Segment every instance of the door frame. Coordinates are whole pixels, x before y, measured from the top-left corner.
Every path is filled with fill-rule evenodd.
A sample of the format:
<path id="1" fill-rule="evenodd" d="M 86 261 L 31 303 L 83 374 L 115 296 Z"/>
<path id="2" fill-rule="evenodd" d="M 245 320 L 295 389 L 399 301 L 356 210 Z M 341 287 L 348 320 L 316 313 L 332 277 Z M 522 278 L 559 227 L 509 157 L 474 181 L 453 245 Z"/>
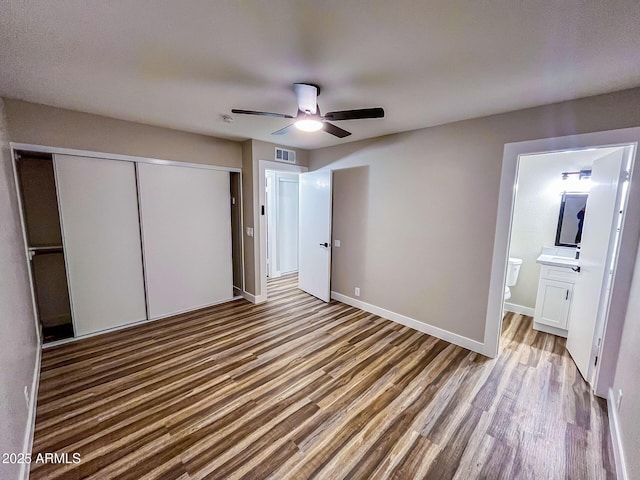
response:
<path id="1" fill-rule="evenodd" d="M 259 297 L 261 301 L 255 303 L 260 303 L 267 300 L 267 278 L 266 259 L 267 252 L 266 221 L 266 217 L 262 212 L 263 207 L 266 208 L 266 194 L 265 190 L 266 174 L 266 170 L 289 173 L 304 173 L 308 171 L 308 167 L 294 164 L 289 164 L 268 160 L 258 160 L 259 167 L 258 182 L 258 200 L 257 204 L 259 219 L 259 230 L 253 234 L 257 233 L 259 245 L 259 259 L 260 291 Z"/>
<path id="2" fill-rule="evenodd" d="M 606 316 L 600 360 L 593 387 L 597 395 L 606 397 L 608 388 L 612 384 L 627 306 L 640 234 L 640 174 L 634 173 L 640 138 L 640 127 L 534 140 L 505 144 L 504 148 L 490 281 L 484 342 L 485 354 L 493 358 L 498 357 L 504 310 L 503 294 L 505 286 L 512 220 L 514 208 L 519 162 L 520 156 L 525 155 L 602 147 L 631 146 L 627 158 L 630 162 L 629 186 L 619 239 L 618 258 L 613 276 L 609 308 Z"/>

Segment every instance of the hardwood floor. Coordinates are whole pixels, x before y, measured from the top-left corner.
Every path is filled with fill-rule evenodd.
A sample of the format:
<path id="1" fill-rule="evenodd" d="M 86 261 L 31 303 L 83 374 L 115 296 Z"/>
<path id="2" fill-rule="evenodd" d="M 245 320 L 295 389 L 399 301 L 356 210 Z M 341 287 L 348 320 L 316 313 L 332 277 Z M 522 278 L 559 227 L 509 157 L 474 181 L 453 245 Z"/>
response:
<path id="1" fill-rule="evenodd" d="M 199 479 L 203 478 L 286 479 L 420 479 L 615 479 L 605 403 L 593 397 L 565 351 L 563 339 L 531 330 L 531 318 L 508 314 L 504 323 L 502 355 L 495 361 L 338 302 L 326 304 L 296 289 L 295 275 L 269 282 L 269 302 L 257 306 L 242 300 L 44 350 L 33 453 L 70 453 L 69 464 L 31 463 L 31 478 Z M 81 455 L 81 463 L 71 463 L 74 451 Z"/>

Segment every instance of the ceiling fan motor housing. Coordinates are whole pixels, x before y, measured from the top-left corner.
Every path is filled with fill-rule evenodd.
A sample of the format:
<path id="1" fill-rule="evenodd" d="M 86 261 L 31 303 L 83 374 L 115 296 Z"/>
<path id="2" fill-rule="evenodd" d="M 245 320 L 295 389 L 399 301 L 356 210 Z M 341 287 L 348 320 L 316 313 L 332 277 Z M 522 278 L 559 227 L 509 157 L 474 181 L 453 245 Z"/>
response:
<path id="1" fill-rule="evenodd" d="M 299 111 L 314 115 L 317 113 L 317 97 L 319 94 L 319 89 L 316 85 L 300 83 L 294 83 L 294 91 L 297 98 Z"/>

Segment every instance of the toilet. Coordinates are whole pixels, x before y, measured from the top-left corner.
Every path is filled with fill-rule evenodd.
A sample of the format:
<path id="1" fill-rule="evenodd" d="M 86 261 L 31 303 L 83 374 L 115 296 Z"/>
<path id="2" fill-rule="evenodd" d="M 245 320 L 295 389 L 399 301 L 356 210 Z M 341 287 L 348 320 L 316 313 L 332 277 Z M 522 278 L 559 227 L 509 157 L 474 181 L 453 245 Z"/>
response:
<path id="1" fill-rule="evenodd" d="M 519 273 L 522 263 L 522 259 L 513 257 L 509 257 L 507 270 L 506 277 L 506 285 L 504 295 L 504 301 L 508 300 L 511 296 L 510 286 L 511 287 L 516 285 Z"/>

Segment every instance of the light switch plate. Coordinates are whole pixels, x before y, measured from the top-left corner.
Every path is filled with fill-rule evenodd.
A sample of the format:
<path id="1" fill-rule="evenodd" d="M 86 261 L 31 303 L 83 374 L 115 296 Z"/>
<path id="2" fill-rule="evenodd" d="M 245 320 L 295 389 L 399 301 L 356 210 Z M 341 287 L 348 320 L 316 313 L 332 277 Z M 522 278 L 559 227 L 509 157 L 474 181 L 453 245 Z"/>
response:
<path id="1" fill-rule="evenodd" d="M 340 247 L 340 243 L 341 244 L 340 240 L 334 240 L 334 247 Z"/>
<path id="2" fill-rule="evenodd" d="M 355 287 L 355 296 L 358 297 L 360 296 L 360 289 L 359 287 Z"/>

